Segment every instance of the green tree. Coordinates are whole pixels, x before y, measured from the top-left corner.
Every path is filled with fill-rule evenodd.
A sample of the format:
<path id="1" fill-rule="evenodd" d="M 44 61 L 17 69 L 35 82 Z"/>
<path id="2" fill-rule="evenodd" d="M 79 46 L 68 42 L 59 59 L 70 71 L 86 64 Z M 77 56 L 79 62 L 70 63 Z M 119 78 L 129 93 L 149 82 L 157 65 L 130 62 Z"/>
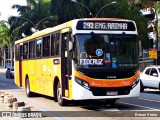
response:
<path id="1" fill-rule="evenodd" d="M 13 39 L 10 34 L 9 30 L 10 28 L 9 29 L 9 25 L 10 24 L 6 23 L 6 21 L 1 21 L 0 24 L 0 47 L 2 51 L 4 48 L 4 51 L 7 46 L 10 50 L 10 53 L 9 53 L 11 57 L 11 65 L 13 65 L 13 60 L 12 62 L 13 57 L 12 59 L 13 55 Z M 5 59 L 4 60 L 4 65 L 5 63 Z M 5 57 L 5 55 L 3 56 Z M 1 57 L 2 59 L 2 56 Z"/>
<path id="2" fill-rule="evenodd" d="M 6 25 L 4 21 L 1 21 L 0 24 L 0 48 L 6 46 L 4 45 L 9 45 L 11 39 L 9 33 L 9 29 L 7 25 Z"/>
<path id="3" fill-rule="evenodd" d="M 80 3 L 81 3 L 87 7 L 87 8 L 86 8 L 80 4 L 76 3 L 77 2 L 73 2 L 70 0 L 51 0 L 51 7 L 52 5 L 51 10 L 52 14 L 57 14 L 59 19 L 58 18 L 58 23 L 63 23 L 70 20 L 80 18 L 89 18 L 94 16 L 94 18 L 96 14 L 100 8 L 104 5 L 108 3 L 110 3 L 113 1 L 111 0 L 76 0 Z M 108 6 L 109 8 L 107 9 L 113 8 L 109 6 Z M 90 13 L 91 10 L 92 16 Z M 89 10 L 87 10 L 88 7 Z M 104 12 L 105 11 L 101 12 L 104 13 Z"/>
<path id="4" fill-rule="evenodd" d="M 54 26 L 56 23 L 57 16 L 52 16 L 50 12 L 50 0 L 27 0 L 28 4 L 28 6 L 15 5 L 14 4 L 12 8 L 17 10 L 20 14 L 20 16 L 19 17 L 13 16 L 12 15 L 9 19 L 9 23 L 11 24 L 10 32 L 13 33 L 18 32 L 18 36 L 21 36 L 22 32 L 23 33 L 27 35 L 32 35 L 31 28 L 35 28 L 39 30 L 41 30 L 45 28 Z"/>

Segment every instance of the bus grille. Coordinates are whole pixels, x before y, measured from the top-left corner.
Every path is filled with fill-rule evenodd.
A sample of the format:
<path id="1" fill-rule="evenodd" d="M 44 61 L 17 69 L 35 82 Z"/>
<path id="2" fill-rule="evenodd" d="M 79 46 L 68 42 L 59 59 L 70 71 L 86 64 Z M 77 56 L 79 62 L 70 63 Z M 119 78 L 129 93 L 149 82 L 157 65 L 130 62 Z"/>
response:
<path id="1" fill-rule="evenodd" d="M 115 88 L 99 88 L 91 87 L 91 90 L 94 96 L 108 96 L 107 93 L 108 92 L 117 92 L 117 95 L 128 95 L 130 93 L 131 87 L 127 87 Z"/>

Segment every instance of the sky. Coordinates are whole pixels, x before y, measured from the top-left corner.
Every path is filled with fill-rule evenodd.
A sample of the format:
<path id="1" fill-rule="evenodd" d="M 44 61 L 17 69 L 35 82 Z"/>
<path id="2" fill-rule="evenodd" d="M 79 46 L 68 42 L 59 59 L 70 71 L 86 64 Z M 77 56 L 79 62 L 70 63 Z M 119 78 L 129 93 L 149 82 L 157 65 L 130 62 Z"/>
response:
<path id="1" fill-rule="evenodd" d="M 17 9 L 12 9 L 12 7 L 14 4 L 25 5 L 26 5 L 26 0 L 0 0 L 0 11 L 1 15 L 0 16 L 0 20 L 6 20 L 9 18 L 7 17 L 14 16 L 18 16 L 18 14 L 16 10 Z"/>

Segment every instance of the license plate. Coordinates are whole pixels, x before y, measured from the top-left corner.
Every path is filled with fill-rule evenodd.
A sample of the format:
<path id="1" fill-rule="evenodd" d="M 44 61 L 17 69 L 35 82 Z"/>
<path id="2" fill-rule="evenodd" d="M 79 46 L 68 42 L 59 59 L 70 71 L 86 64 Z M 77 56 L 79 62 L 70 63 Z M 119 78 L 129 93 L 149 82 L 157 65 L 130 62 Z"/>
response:
<path id="1" fill-rule="evenodd" d="M 107 91 L 106 94 L 108 96 L 114 96 L 118 95 L 118 92 L 116 91 Z"/>

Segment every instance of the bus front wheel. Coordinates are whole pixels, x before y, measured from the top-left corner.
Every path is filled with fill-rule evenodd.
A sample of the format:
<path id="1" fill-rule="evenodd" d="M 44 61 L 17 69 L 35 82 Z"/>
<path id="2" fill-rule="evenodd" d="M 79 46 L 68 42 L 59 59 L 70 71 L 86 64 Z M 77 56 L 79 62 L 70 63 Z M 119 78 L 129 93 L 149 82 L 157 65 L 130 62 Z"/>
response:
<path id="1" fill-rule="evenodd" d="M 58 81 L 57 87 L 57 91 L 56 89 L 57 95 L 56 95 L 58 103 L 60 106 L 64 106 L 67 105 L 67 100 L 63 99 L 62 96 L 62 89 L 59 82 Z"/>
<path id="2" fill-rule="evenodd" d="M 26 79 L 26 85 L 25 83 L 26 89 L 26 93 L 27 97 L 33 97 L 33 92 L 30 91 L 30 87 L 29 78 Z"/>

